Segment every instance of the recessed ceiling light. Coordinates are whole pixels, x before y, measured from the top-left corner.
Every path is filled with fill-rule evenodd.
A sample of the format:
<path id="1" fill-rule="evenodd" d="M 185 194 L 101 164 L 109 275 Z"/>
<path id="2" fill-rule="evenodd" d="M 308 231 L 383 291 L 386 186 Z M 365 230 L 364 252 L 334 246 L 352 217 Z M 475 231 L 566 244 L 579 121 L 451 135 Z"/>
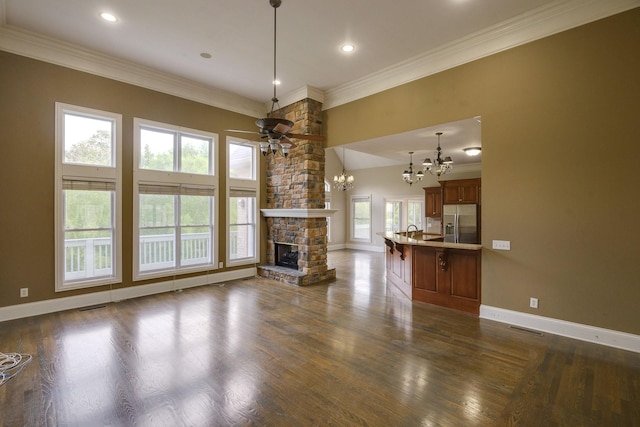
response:
<path id="1" fill-rule="evenodd" d="M 106 12 L 102 12 L 101 14 L 100 12 L 100 17 L 104 20 L 110 22 L 116 22 L 117 20 L 117 19 L 113 14 Z"/>
<path id="2" fill-rule="evenodd" d="M 201 55 L 200 56 L 205 59 L 211 59 L 212 57 L 213 56 L 209 53 L 207 52 L 203 52 L 199 54 Z"/>
<path id="3" fill-rule="evenodd" d="M 479 155 L 481 151 L 481 147 L 469 147 L 471 148 L 466 148 L 462 150 L 469 156 L 475 156 Z"/>
<path id="4" fill-rule="evenodd" d="M 355 46 L 351 44 L 345 44 L 341 46 L 340 50 L 345 53 L 349 53 L 354 51 L 355 50 Z"/>
<path id="5" fill-rule="evenodd" d="M 279 80 L 274 80 L 273 83 L 275 85 L 280 85 L 281 83 L 281 81 Z"/>

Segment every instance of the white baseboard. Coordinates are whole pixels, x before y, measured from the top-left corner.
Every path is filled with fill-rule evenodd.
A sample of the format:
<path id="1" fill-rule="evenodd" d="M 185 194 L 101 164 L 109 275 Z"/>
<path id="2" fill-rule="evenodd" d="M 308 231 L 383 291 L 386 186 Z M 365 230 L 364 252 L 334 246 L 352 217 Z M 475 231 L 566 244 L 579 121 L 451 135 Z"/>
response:
<path id="1" fill-rule="evenodd" d="M 346 249 L 351 249 L 367 251 L 376 252 L 384 252 L 384 246 L 379 246 L 360 244 L 356 244 L 350 243 L 346 245 Z"/>
<path id="2" fill-rule="evenodd" d="M 171 280 L 149 284 L 116 289 L 109 291 L 104 291 L 29 303 L 0 307 L 0 322 L 5 321 L 84 307 L 117 301 L 193 287 L 223 282 L 229 280 L 256 276 L 258 270 L 254 267 L 242 269 L 222 272 L 181 279 Z"/>
<path id="3" fill-rule="evenodd" d="M 640 353 L 640 335 L 636 335 L 628 333 L 581 324 L 535 315 L 485 305 L 481 305 L 480 310 L 480 317 L 483 318 L 527 328 L 534 330 L 546 332 L 571 338 Z"/>
<path id="4" fill-rule="evenodd" d="M 327 247 L 327 251 L 332 251 L 346 249 L 346 244 L 344 243 L 340 244 L 328 245 Z"/>

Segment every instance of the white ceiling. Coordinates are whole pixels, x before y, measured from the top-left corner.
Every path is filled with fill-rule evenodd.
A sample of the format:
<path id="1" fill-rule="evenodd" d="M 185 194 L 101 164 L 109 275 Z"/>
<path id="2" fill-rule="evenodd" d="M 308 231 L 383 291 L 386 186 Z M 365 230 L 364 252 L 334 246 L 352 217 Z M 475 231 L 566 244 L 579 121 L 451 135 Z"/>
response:
<path id="1" fill-rule="evenodd" d="M 0 0 L 0 49 L 141 85 L 258 117 L 267 110 L 273 91 L 273 9 L 266 0 Z M 281 100 L 289 94 L 312 93 L 314 98 L 323 97 L 327 108 L 505 49 L 606 16 L 639 6 L 640 0 L 481 0 L 283 0 L 277 11 L 277 74 L 282 83 L 277 90 Z M 424 154 L 435 149 L 435 130 L 430 128 L 360 144 L 354 150 L 389 159 L 408 156 L 408 151 Z M 443 128 L 442 146 L 446 154 L 458 143 L 466 146 L 475 139 L 455 142 L 467 134 L 479 139 L 479 131 Z M 105 10 L 119 17 L 117 23 L 108 23 L 98 16 Z M 339 47 L 348 41 L 357 47 L 351 54 L 340 53 Z M 478 125 L 470 118 L 453 126 Z M 211 54 L 211 60 L 200 57 L 205 52 Z M 392 138 L 393 149 L 386 148 Z"/>
<path id="2" fill-rule="evenodd" d="M 273 9 L 266 0 L 5 0 L 6 24 L 170 73 L 179 75 L 203 84 L 218 87 L 254 100 L 265 102 L 271 98 L 273 74 Z M 549 3 L 552 0 L 447 0 L 443 1 L 409 0 L 384 1 L 380 0 L 283 0 L 278 10 L 278 76 L 282 83 L 279 91 L 285 93 L 307 85 L 326 90 L 359 78 Z M 340 54 L 339 47 L 346 42 L 355 43 L 356 49 L 351 55 Z M 109 11 L 120 19 L 115 23 L 104 22 L 99 16 L 101 11 Z M 200 57 L 201 52 L 209 52 L 213 57 L 208 60 Z"/>
<path id="3" fill-rule="evenodd" d="M 481 136 L 481 116 L 471 118 L 430 127 L 423 128 L 397 134 L 355 142 L 335 149 L 339 159 L 345 159 L 343 163 L 348 170 L 352 170 L 401 165 L 408 166 L 410 159 L 409 152 L 413 152 L 413 166 L 420 168 L 425 157 L 435 161 L 438 139 L 435 132 L 442 132 L 440 143 L 442 151 L 442 157 L 451 156 L 454 166 L 464 164 L 470 167 L 481 162 L 481 154 L 477 156 L 469 156 L 462 150 L 472 147 L 482 147 Z"/>

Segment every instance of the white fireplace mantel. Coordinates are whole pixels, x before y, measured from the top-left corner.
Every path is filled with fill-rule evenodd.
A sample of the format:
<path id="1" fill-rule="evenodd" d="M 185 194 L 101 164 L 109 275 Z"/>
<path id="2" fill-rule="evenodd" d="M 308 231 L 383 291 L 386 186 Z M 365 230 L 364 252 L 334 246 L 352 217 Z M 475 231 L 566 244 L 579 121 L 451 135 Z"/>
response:
<path id="1" fill-rule="evenodd" d="M 337 209 L 304 209 L 300 208 L 294 209 L 286 209 L 283 208 L 279 209 L 260 209 L 264 217 L 295 218 L 321 218 L 330 216 L 339 210 Z"/>

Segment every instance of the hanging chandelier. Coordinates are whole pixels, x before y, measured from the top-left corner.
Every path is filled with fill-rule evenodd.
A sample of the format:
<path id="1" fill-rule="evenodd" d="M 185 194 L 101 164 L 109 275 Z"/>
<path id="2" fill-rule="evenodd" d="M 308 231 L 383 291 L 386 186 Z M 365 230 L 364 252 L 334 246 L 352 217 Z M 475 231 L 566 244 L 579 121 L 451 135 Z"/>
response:
<path id="1" fill-rule="evenodd" d="M 403 180 L 411 186 L 415 182 L 421 181 L 424 176 L 423 170 L 419 170 L 414 173 L 413 168 L 412 158 L 413 152 L 409 152 L 410 158 L 409 168 L 403 172 L 402 176 Z"/>
<path id="2" fill-rule="evenodd" d="M 451 171 L 453 161 L 450 156 L 442 157 L 442 151 L 440 145 L 440 136 L 444 133 L 440 132 L 436 132 L 438 139 L 438 145 L 437 145 L 435 162 L 432 162 L 430 158 L 426 158 L 423 162 L 423 169 L 438 177 L 439 177 Z"/>
<path id="3" fill-rule="evenodd" d="M 333 178 L 335 188 L 341 190 L 339 191 L 344 191 L 352 189 L 354 184 L 354 177 L 351 175 L 347 175 L 345 168 L 345 151 L 343 147 L 343 155 L 342 162 L 343 166 L 342 173 L 338 176 L 334 176 L 334 180 Z"/>

